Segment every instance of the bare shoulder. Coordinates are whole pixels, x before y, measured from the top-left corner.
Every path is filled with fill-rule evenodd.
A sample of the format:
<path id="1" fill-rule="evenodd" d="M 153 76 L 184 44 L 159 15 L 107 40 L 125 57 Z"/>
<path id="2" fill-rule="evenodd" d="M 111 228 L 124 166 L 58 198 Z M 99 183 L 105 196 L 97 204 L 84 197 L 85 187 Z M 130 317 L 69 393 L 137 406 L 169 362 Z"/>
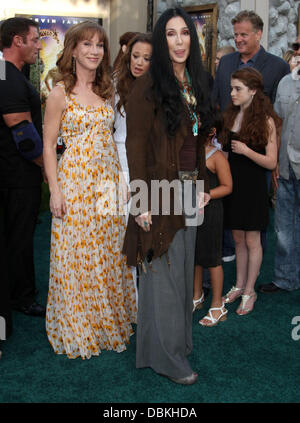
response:
<path id="1" fill-rule="evenodd" d="M 275 123 L 273 118 L 272 117 L 268 117 L 267 120 L 269 126 L 272 132 L 275 128 Z"/>
<path id="2" fill-rule="evenodd" d="M 54 121 L 58 126 L 66 106 L 65 95 L 63 87 L 59 86 L 55 86 L 51 91 L 47 98 L 45 111 L 44 122 L 46 128 L 51 130 L 52 127 L 55 127 L 55 125 L 53 126 Z"/>
<path id="3" fill-rule="evenodd" d="M 63 110 L 65 107 L 65 95 L 63 86 L 57 85 L 51 90 L 47 98 L 47 106 L 56 106 L 58 109 Z"/>
<path id="4" fill-rule="evenodd" d="M 214 161 L 215 159 L 215 165 L 216 173 L 219 174 L 224 171 L 227 172 L 229 168 L 229 163 L 222 151 L 218 151 L 212 156 L 215 156 Z"/>
<path id="5" fill-rule="evenodd" d="M 216 162 L 218 162 L 220 164 L 225 163 L 223 162 L 227 163 L 228 161 L 223 152 L 219 150 L 215 152 L 213 156 L 214 156 Z"/>
<path id="6" fill-rule="evenodd" d="M 206 161 L 206 165 L 210 171 L 211 170 L 214 173 L 218 172 L 218 167 L 219 169 L 221 165 L 222 167 L 222 158 L 223 154 L 219 151 L 215 151 Z"/>

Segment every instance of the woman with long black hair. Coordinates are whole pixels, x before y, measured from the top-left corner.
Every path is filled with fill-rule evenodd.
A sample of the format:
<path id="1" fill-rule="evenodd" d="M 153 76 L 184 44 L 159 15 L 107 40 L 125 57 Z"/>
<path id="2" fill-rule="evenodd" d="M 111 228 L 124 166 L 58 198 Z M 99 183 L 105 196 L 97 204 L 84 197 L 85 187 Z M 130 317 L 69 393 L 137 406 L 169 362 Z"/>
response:
<path id="1" fill-rule="evenodd" d="M 146 206 L 141 205 L 139 215 L 133 216 L 134 197 L 128 224 L 123 251 L 127 256 L 128 265 L 140 264 L 138 321 L 137 332 L 137 368 L 150 367 L 159 374 L 163 375 L 179 384 L 191 384 L 196 382 L 198 375 L 192 369 L 186 356 L 192 351 L 193 275 L 196 227 L 187 222 L 185 212 L 176 213 L 176 206 L 180 200 L 180 195 L 171 189 L 169 211 L 165 207 L 165 195 L 155 197 L 154 186 L 156 182 L 166 181 L 172 184 L 196 186 L 196 181 L 205 179 L 205 161 L 204 144 L 200 132 L 205 124 L 205 117 L 209 109 L 209 96 L 207 90 L 207 79 L 202 66 L 198 40 L 194 25 L 190 17 L 180 8 L 171 8 L 162 14 L 156 24 L 152 37 L 153 47 L 150 71 L 136 81 L 126 107 L 127 125 L 126 149 L 131 183 L 143 182 L 145 188 L 140 196 L 149 200 Z M 202 195 L 202 206 L 208 201 L 209 195 Z M 183 184 L 182 180 L 187 180 L 188 184 Z M 205 183 L 206 191 L 209 186 Z"/>

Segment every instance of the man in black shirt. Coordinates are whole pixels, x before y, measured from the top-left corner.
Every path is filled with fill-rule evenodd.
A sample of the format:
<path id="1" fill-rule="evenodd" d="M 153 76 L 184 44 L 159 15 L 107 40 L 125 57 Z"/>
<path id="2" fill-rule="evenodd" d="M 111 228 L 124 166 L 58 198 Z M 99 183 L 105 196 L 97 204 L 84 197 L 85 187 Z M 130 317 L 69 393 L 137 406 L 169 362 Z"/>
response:
<path id="1" fill-rule="evenodd" d="M 7 268 L 7 276 L 12 307 L 28 315 L 39 316 L 45 316 L 45 308 L 35 302 L 35 282 L 33 252 L 33 239 L 35 227 L 39 210 L 41 194 L 42 142 L 42 122 L 40 98 L 38 93 L 21 71 L 24 64 L 32 64 L 36 61 L 41 45 L 38 32 L 38 25 L 33 21 L 23 18 L 12 18 L 1 22 L 0 35 L 3 53 L 5 76 L 0 82 L 0 202 L 3 212 L 4 229 L 1 235 L 4 240 L 4 255 Z"/>

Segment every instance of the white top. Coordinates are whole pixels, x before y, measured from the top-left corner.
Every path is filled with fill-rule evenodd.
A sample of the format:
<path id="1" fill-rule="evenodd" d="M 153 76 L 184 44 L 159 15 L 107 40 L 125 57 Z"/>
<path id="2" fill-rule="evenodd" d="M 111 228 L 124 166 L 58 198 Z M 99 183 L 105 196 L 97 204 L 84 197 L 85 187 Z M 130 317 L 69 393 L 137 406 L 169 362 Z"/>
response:
<path id="1" fill-rule="evenodd" d="M 114 128 L 115 130 L 114 134 L 114 138 L 118 151 L 120 163 L 122 168 L 123 172 L 128 173 L 128 165 L 127 160 L 125 143 L 126 139 L 126 116 L 123 106 L 121 110 L 122 114 L 118 111 L 116 106 L 119 100 L 119 96 L 116 92 L 115 99 L 115 107 L 114 105 L 115 117 Z"/>
<path id="2" fill-rule="evenodd" d="M 207 160 L 217 151 L 218 151 L 220 150 L 216 147 L 215 147 L 206 154 L 206 160 Z"/>
<path id="3" fill-rule="evenodd" d="M 123 106 L 121 110 L 123 115 L 118 111 L 116 106 L 119 100 L 119 96 L 116 91 L 115 98 L 115 102 L 114 109 L 115 115 L 114 128 L 115 130 L 114 135 L 114 139 L 118 152 L 119 159 L 125 181 L 129 186 L 129 172 L 127 159 L 126 148 L 125 144 L 127 131 L 126 130 L 126 116 Z M 126 215 L 126 222 L 128 218 L 130 207 L 130 201 L 125 205 Z"/>
<path id="4" fill-rule="evenodd" d="M 123 105 L 121 109 L 122 114 L 118 111 L 116 106 L 120 98 L 117 92 L 115 94 L 115 102 L 114 109 L 115 115 L 114 128 L 115 130 L 114 135 L 114 139 L 118 152 L 120 164 L 127 184 L 129 184 L 129 172 L 126 152 L 126 148 L 125 144 L 127 131 L 126 128 L 126 114 Z M 138 300 L 138 294 L 136 278 L 136 268 L 132 266 L 132 270 L 133 278 L 135 283 L 136 297 Z M 126 223 L 128 222 L 128 218 L 129 214 L 131 200 L 125 205 L 126 215 Z"/>

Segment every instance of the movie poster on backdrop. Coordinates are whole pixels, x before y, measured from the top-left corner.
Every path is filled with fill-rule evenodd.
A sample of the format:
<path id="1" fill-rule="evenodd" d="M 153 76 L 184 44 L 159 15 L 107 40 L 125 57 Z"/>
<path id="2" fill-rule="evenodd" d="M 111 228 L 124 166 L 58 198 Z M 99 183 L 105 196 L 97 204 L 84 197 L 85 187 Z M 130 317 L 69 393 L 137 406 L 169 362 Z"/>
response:
<path id="1" fill-rule="evenodd" d="M 27 17 L 39 23 L 39 31 L 42 47 L 39 56 L 39 61 L 35 66 L 31 68 L 30 75 L 30 79 L 39 90 L 40 91 L 42 106 L 44 108 L 47 97 L 53 87 L 55 75 L 57 71 L 56 62 L 63 48 L 65 33 L 71 26 L 86 20 L 96 22 L 102 25 L 102 20 L 97 18 L 80 17 L 58 16 L 30 15 L 22 15 L 19 14 L 15 16 Z"/>
<path id="2" fill-rule="evenodd" d="M 214 64 L 216 52 L 217 32 L 218 7 L 216 3 L 205 5 L 184 7 L 185 11 L 189 13 L 194 23 L 197 32 L 199 43 L 201 53 L 202 61 L 207 71 L 208 71 L 214 76 L 215 72 L 215 68 Z"/>

